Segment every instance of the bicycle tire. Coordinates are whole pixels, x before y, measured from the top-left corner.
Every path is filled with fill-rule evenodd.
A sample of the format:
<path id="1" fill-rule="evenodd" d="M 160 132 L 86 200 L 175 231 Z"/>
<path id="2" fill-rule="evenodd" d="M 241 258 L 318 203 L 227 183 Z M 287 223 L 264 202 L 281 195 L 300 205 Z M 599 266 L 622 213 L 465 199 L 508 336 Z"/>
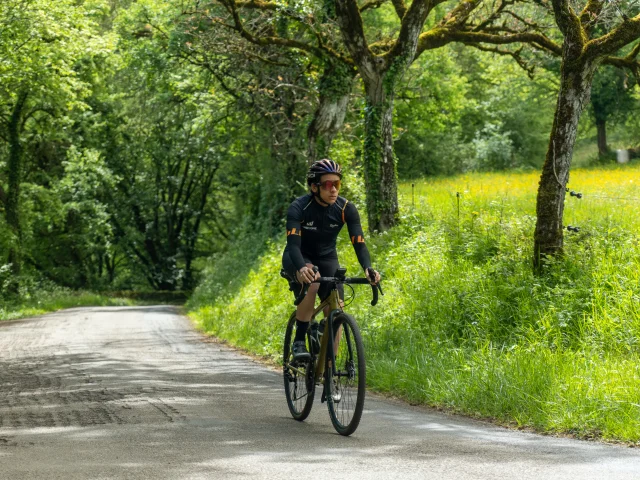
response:
<path id="1" fill-rule="evenodd" d="M 338 433 L 345 436 L 351 435 L 358 427 L 364 407 L 366 388 L 366 370 L 363 341 L 358 327 L 354 318 L 346 313 L 340 313 L 334 320 L 333 332 L 338 332 L 341 327 L 342 332 L 335 359 L 337 377 L 333 375 L 328 354 L 325 382 L 328 404 L 328 408 L 332 424 Z M 335 377 L 335 386 L 340 395 L 339 401 L 333 401 Z"/>
<path id="2" fill-rule="evenodd" d="M 291 414 L 295 420 L 302 421 L 306 419 L 310 413 L 313 403 L 315 392 L 315 387 L 313 361 L 306 363 L 294 364 L 292 361 L 292 346 L 295 334 L 296 317 L 295 312 L 290 316 L 285 335 L 283 357 L 283 372 L 285 392 L 288 407 Z"/>

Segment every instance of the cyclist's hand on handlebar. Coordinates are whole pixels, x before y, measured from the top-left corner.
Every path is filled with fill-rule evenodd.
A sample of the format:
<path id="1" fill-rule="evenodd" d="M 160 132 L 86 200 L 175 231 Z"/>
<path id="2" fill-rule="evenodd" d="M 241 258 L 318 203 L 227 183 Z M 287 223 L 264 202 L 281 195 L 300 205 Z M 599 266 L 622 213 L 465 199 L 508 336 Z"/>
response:
<path id="1" fill-rule="evenodd" d="M 380 282 L 381 278 L 380 273 L 374 270 L 373 268 L 369 267 L 366 271 L 366 276 L 372 285 L 376 285 Z"/>
<path id="2" fill-rule="evenodd" d="M 318 271 L 314 272 L 313 269 L 305 266 L 295 273 L 297 278 L 300 283 L 310 283 L 316 279 L 321 277 Z"/>

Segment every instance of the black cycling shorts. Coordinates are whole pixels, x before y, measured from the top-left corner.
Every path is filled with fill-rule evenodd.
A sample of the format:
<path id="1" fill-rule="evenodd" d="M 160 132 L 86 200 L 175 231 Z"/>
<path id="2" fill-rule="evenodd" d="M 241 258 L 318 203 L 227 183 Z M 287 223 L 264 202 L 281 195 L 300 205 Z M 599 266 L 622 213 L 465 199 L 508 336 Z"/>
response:
<path id="1" fill-rule="evenodd" d="M 304 261 L 318 267 L 320 275 L 324 277 L 335 276 L 336 270 L 340 267 L 337 255 L 337 251 L 330 255 L 321 257 L 313 257 L 303 254 Z M 285 249 L 282 260 L 283 268 L 292 278 L 296 279 L 296 269 L 290 258 L 288 251 Z M 318 294 L 321 300 L 326 299 L 330 293 L 330 284 L 324 283 L 319 286 Z M 338 284 L 339 297 L 343 300 L 344 296 L 343 284 Z M 294 282 L 293 294 L 297 297 L 299 291 L 299 283 Z"/>

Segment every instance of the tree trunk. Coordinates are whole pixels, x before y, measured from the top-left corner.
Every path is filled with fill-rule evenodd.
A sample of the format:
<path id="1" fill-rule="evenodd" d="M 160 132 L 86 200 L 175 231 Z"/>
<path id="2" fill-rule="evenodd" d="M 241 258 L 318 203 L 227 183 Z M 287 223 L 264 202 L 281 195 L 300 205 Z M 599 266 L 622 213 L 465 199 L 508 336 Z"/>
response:
<path id="1" fill-rule="evenodd" d="M 184 275 L 182 281 L 182 289 L 185 291 L 191 291 L 194 287 L 193 268 L 192 270 L 193 253 L 195 253 L 190 250 L 186 250 L 184 257 L 185 264 L 184 271 Z"/>
<path id="2" fill-rule="evenodd" d="M 333 139 L 343 126 L 355 75 L 355 71 L 351 67 L 341 64 L 330 64 L 325 69 L 319 84 L 319 105 L 315 112 L 314 117 L 307 130 L 308 145 L 307 160 L 310 165 L 317 160 L 328 156 Z"/>
<path id="3" fill-rule="evenodd" d="M 544 263 L 545 258 L 563 254 L 563 215 L 566 190 L 579 119 L 585 105 L 589 98 L 592 79 L 596 66 L 594 62 L 574 64 L 569 68 L 563 60 L 561 75 L 561 85 L 548 149 L 539 185 L 537 200 L 537 220 L 534 238 L 534 266 L 538 272 Z"/>
<path id="4" fill-rule="evenodd" d="M 8 125 L 9 155 L 7 164 L 8 176 L 8 189 L 5 210 L 6 221 L 11 231 L 12 239 L 8 260 L 11 264 L 12 271 L 14 278 L 12 289 L 17 291 L 18 287 L 18 282 L 17 277 L 21 271 L 22 257 L 21 259 L 22 243 L 22 234 L 19 209 L 20 189 L 22 173 L 22 161 L 23 151 L 20 139 L 20 131 L 23 113 L 28 95 L 25 90 L 19 94 L 11 114 Z"/>
<path id="5" fill-rule="evenodd" d="M 393 92 L 387 93 L 382 85 L 383 76 L 380 76 L 377 82 L 365 82 L 366 98 L 365 121 L 364 162 L 365 183 L 367 190 L 367 204 L 369 227 L 371 231 L 385 231 L 394 226 L 397 222 L 398 209 L 396 161 L 393 149 Z"/>
<path id="6" fill-rule="evenodd" d="M 597 132 L 597 136 L 598 152 L 600 157 L 603 157 L 607 155 L 609 151 L 607 144 L 606 121 L 598 119 L 596 122 Z"/>
<path id="7" fill-rule="evenodd" d="M 116 266 L 116 256 L 115 252 L 111 257 L 108 253 L 105 256 L 105 263 L 108 275 L 108 284 L 112 286 L 115 278 Z"/>

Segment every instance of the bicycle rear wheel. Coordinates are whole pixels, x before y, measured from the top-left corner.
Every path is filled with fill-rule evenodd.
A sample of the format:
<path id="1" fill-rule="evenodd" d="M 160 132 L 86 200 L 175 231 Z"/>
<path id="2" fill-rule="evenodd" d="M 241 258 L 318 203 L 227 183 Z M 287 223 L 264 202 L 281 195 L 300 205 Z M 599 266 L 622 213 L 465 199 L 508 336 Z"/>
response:
<path id="1" fill-rule="evenodd" d="M 338 433 L 347 436 L 353 433 L 359 425 L 364 405 L 366 386 L 364 347 L 358 327 L 353 317 L 345 313 L 340 313 L 334 320 L 333 330 L 337 333 L 341 330 L 341 334 L 335 335 L 340 339 L 335 358 L 336 371 L 334 375 L 330 366 L 330 354 L 328 357 L 325 381 L 329 412 L 332 423 Z"/>
<path id="2" fill-rule="evenodd" d="M 295 335 L 296 317 L 294 312 L 291 316 L 288 323 L 285 336 L 283 358 L 283 366 L 285 393 L 289 410 L 294 419 L 301 421 L 305 420 L 310 414 L 314 399 L 315 389 L 313 361 L 306 363 L 293 362 L 292 347 Z"/>

